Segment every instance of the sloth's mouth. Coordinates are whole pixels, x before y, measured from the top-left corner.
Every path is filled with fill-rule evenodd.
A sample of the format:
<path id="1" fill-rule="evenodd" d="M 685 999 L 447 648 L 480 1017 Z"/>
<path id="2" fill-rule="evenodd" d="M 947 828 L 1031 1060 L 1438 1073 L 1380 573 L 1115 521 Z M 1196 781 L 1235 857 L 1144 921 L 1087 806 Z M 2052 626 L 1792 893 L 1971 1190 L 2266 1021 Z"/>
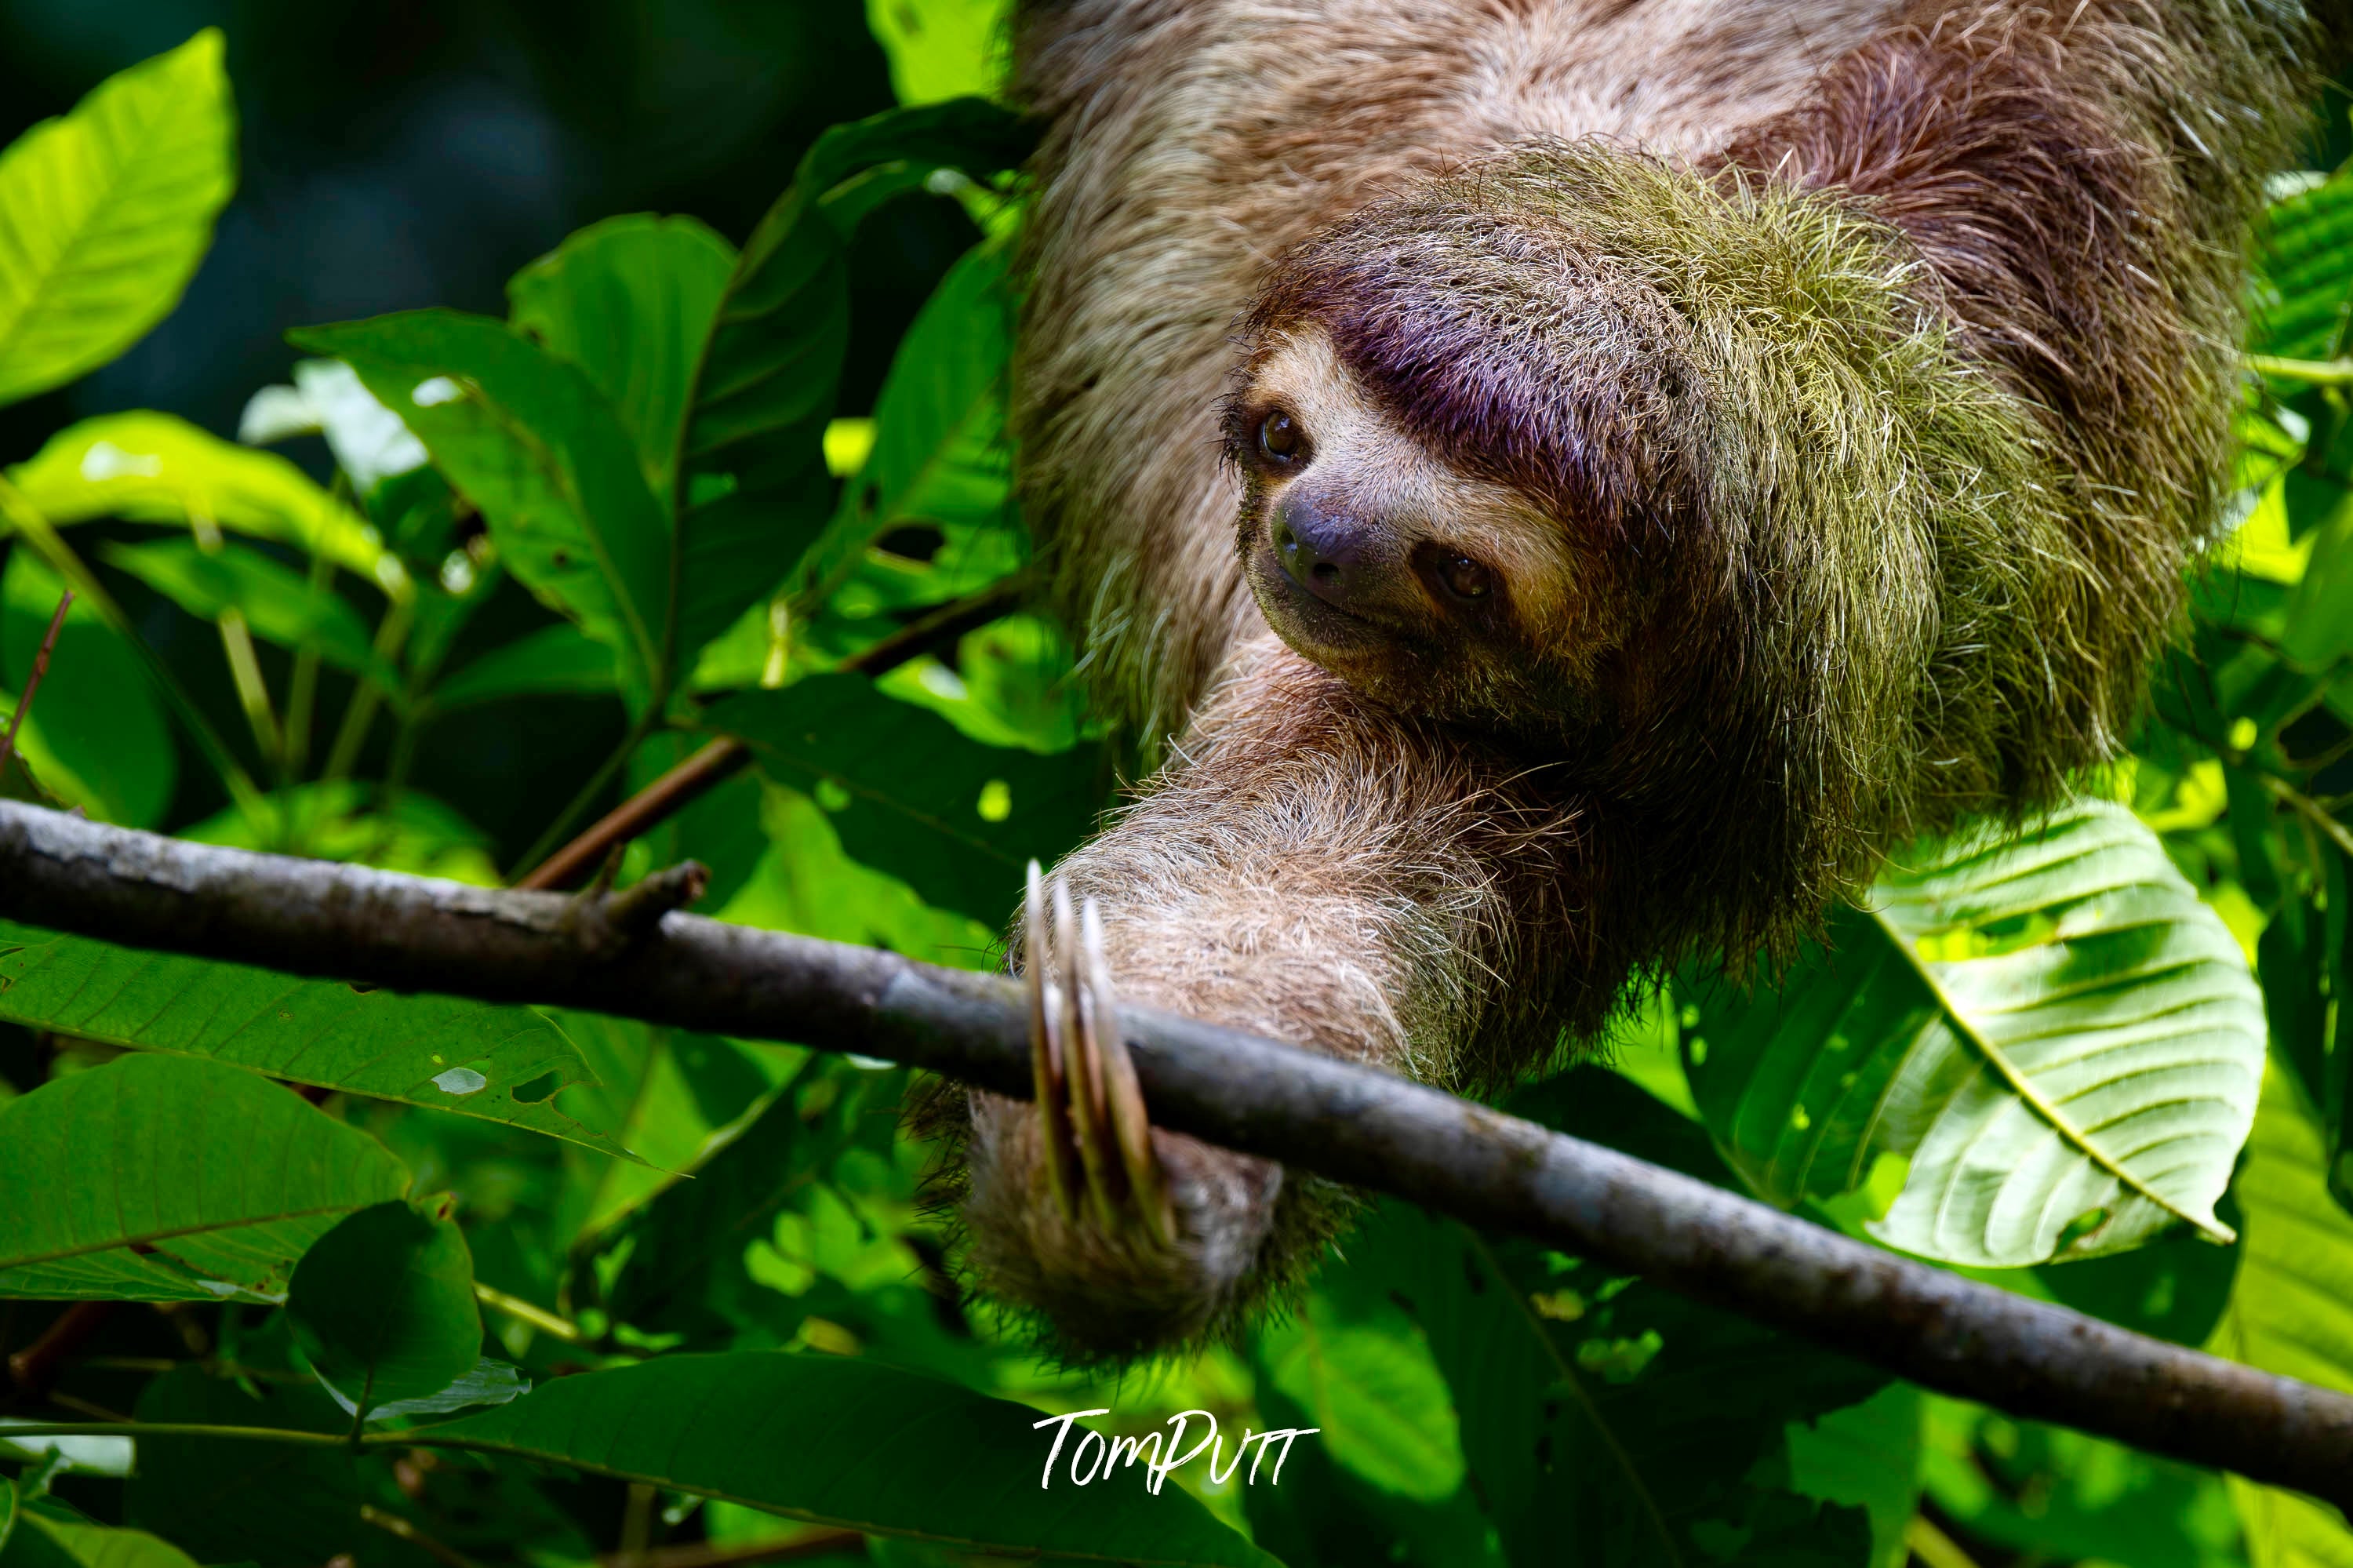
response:
<path id="1" fill-rule="evenodd" d="M 1275 630 L 1298 652 L 1320 662 L 1358 663 L 1390 651 L 1398 641 L 1397 633 L 1367 617 L 1349 611 L 1321 598 L 1293 580 L 1282 568 L 1271 543 L 1261 536 L 1247 556 L 1247 576 L 1262 612 Z"/>

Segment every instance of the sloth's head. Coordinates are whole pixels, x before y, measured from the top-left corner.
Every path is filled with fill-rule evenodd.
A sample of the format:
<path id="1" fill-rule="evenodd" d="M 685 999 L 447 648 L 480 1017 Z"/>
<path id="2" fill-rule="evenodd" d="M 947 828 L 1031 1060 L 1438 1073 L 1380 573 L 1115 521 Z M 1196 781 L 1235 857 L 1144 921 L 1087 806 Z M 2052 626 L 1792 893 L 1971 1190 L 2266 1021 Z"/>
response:
<path id="1" fill-rule="evenodd" d="M 1430 224 L 1419 210 L 1378 209 L 1291 258 L 1251 318 L 1249 356 L 1227 408 L 1227 451 L 1246 489 L 1240 539 L 1247 577 L 1270 622 L 1300 651 L 1352 682 L 1419 712 L 1550 726 L 1588 716 L 1599 682 L 1642 621 L 1655 586 L 1644 566 L 1700 524 L 1709 404 L 1682 323 L 1654 291 L 1575 255 L 1506 222 Z"/>
<path id="2" fill-rule="evenodd" d="M 1957 351 L 1945 321 L 1907 291 L 1919 277 L 1902 238 L 1852 204 L 1764 182 L 1695 173 L 1603 146 L 1536 143 L 1346 216 L 1278 261 L 1244 321 L 1226 422 L 1228 455 L 1244 480 L 1238 541 L 1258 603 L 1286 641 L 1343 679 L 1410 711 L 1508 729 L 1588 765 L 1596 788 L 1717 836 L 1736 832 L 1799 883 L 1868 859 L 1854 847 L 1872 834 L 1913 831 L 1992 799 L 2033 793 L 2102 747 L 2099 705 L 2084 698 L 2105 651 L 2084 641 L 2088 590 L 2032 408 Z"/>

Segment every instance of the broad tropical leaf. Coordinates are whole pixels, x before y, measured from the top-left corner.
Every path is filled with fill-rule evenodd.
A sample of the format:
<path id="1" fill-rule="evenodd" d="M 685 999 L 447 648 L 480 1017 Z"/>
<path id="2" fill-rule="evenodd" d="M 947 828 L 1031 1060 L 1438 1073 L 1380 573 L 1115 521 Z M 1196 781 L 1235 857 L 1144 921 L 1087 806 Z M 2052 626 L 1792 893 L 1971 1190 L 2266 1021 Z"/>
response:
<path id="1" fill-rule="evenodd" d="M 737 258 L 733 247 L 696 219 L 638 214 L 608 219 L 569 236 L 557 249 L 523 269 L 509 283 L 512 324 L 554 355 L 580 367 L 605 396 L 637 442 L 649 485 L 664 496 L 673 488 L 684 420 L 698 364 Z"/>
<path id="2" fill-rule="evenodd" d="M 942 553 L 975 554 L 967 535 L 976 532 L 1016 535 L 1019 533 L 1012 496 L 1012 450 L 1006 428 L 1008 372 L 1016 307 L 1009 274 L 1009 245 L 977 246 L 951 270 L 902 340 L 876 408 L 874 447 L 843 493 L 841 503 L 802 572 L 818 596 L 827 592 L 875 541 L 895 527 L 923 524 L 942 531 Z M 934 593 L 943 599 L 983 586 L 969 574 L 940 576 Z"/>
<path id="3" fill-rule="evenodd" d="M 1271 1565 L 1271 1561 L 1172 1486 L 1148 1495 L 1139 1468 L 1083 1488 L 1038 1489 L 1051 1438 L 1033 1428 L 1039 1413 L 944 1383 L 856 1360 L 827 1356 L 743 1352 L 671 1356 L 629 1367 L 559 1379 L 501 1408 L 406 1434 L 402 1440 L 515 1456 L 740 1503 L 773 1513 L 986 1552 L 1064 1554 L 1140 1564 Z"/>
<path id="4" fill-rule="evenodd" d="M 1884 1375 L 1742 1319 L 1525 1242 L 1488 1238 L 1402 1203 L 1385 1201 L 1346 1245 L 1351 1289 L 1391 1299 L 1419 1324 L 1451 1389 L 1469 1473 L 1514 1568 L 1546 1563 L 1660 1564 L 1709 1561 L 1703 1545 L 1732 1522 L 1771 1521 L 1747 1547 L 1762 1562 L 1778 1551 L 1861 1563 L 1870 1531 L 1861 1509 L 1820 1506 L 1783 1487 L 1785 1425 L 1852 1404 L 1877 1391 Z M 1589 1067 L 1574 1069 L 1515 1097 L 1513 1111 L 1725 1185 L 1733 1180 L 1699 1129 L 1620 1077 Z"/>
<path id="5" fill-rule="evenodd" d="M 535 594 L 616 652 L 628 687 L 643 699 L 664 685 L 670 585 L 670 520 L 665 503 L 647 486 L 635 443 L 601 392 L 584 372 L 490 319 L 435 309 L 305 330 L 290 334 L 299 346 L 349 362 L 375 397 L 395 410 L 429 450 L 441 472 L 480 510 L 505 565 Z"/>
<path id="6" fill-rule="evenodd" d="M 146 1300 L 210 1300 L 236 1293 L 274 1297 L 301 1252 L 347 1213 L 399 1197 L 409 1182 L 406 1168 L 376 1141 L 259 1076 L 211 1063 L 135 1054 L 103 1067 L 66 1075 L 0 1107 L 0 1189 L 26 1199 L 0 1205 L 0 1296 Z"/>
<path id="7" fill-rule="evenodd" d="M 1011 5 L 1005 0 L 866 0 L 869 26 L 889 59 L 893 88 L 902 104 L 929 103 L 970 95 L 991 96 L 1002 86 L 1008 50 Z"/>
<path id="8" fill-rule="evenodd" d="M 1090 747 L 1052 757 L 985 747 L 966 738 L 945 720 L 881 695 L 861 675 L 830 674 L 808 677 L 784 690 L 744 693 L 705 712 L 706 725 L 750 743 L 769 777 L 838 807 L 831 818 L 846 851 L 861 862 L 902 878 L 928 903 L 992 924 L 1004 919 L 1018 896 L 1023 865 L 1032 856 L 1048 863 L 1078 842 L 1092 827 L 1106 793 L 1101 757 Z"/>
<path id="9" fill-rule="evenodd" d="M 1348 1270 L 1328 1275 L 1293 1315 L 1261 1330 L 1257 1354 L 1269 1380 L 1305 1413 L 1332 1460 L 1384 1491 L 1428 1502 L 1447 1499 L 1462 1482 L 1464 1467 L 1456 1416 L 1445 1382 L 1416 1323 L 1390 1299 L 1351 1286 Z"/>
<path id="10" fill-rule="evenodd" d="M 916 189 L 941 166 L 985 176 L 1013 167 L 1027 152 L 1032 134 L 1004 109 L 967 100 L 885 114 L 828 131 L 803 160 L 793 185 L 763 218 L 739 257 L 697 378 L 678 482 L 681 549 L 677 647 L 682 664 L 782 582 L 832 510 L 833 484 L 822 449 L 848 342 L 847 241 L 861 217 L 888 196 Z"/>
<path id="11" fill-rule="evenodd" d="M 10 471 L 9 477 L 35 509 L 58 526 L 111 517 L 190 526 L 201 536 L 215 530 L 245 534 L 328 558 L 396 595 L 409 591 L 405 570 L 383 547 L 374 529 L 285 458 L 226 442 L 170 415 L 132 411 L 79 421 L 50 440 L 30 461 Z"/>
<path id="12" fill-rule="evenodd" d="M 473 1293 L 473 1264 L 463 1235 L 447 1217 L 427 1217 L 406 1202 L 391 1201 L 363 1209 L 344 1218 L 310 1247 L 293 1271 L 287 1293 L 287 1319 L 297 1343 L 331 1394 L 364 1417 L 385 1404 L 427 1399 L 450 1388 L 475 1368 L 483 1331 Z"/>
<path id="13" fill-rule="evenodd" d="M 429 700 L 436 710 L 448 711 L 512 697 L 549 694 L 601 694 L 613 693 L 618 684 L 613 651 L 606 644 L 587 639 L 568 624 L 543 628 L 478 658 L 432 688 Z"/>
<path id="14" fill-rule="evenodd" d="M 2294 358 L 2327 359 L 2343 350 L 2349 313 L 2353 313 L 2353 272 L 2345 266 L 2346 247 L 2353 242 L 2353 178 L 2342 175 L 2270 205 L 2258 225 L 2257 308 L 2249 346 L 2257 352 Z"/>
<path id="15" fill-rule="evenodd" d="M 146 1531 L 110 1528 L 47 1513 L 38 1506 L 23 1508 L 17 1531 L 13 1534 L 0 1528 L 0 1541 L 7 1543 L 0 1563 L 6 1568 L 196 1568 L 193 1559 L 176 1546 Z"/>
<path id="16" fill-rule="evenodd" d="M 209 621 L 234 610 L 257 636 L 293 650 L 313 650 L 330 665 L 373 680 L 396 699 L 400 693 L 399 673 L 375 647 L 367 626 L 349 605 L 330 588 L 315 585 L 257 551 L 225 544 L 209 552 L 190 540 L 170 540 L 141 545 L 111 545 L 100 550 L 101 558 L 148 585 L 189 613 Z"/>
<path id="17" fill-rule="evenodd" d="M 530 1009 L 353 988 L 341 982 L 296 979 L 255 968 L 136 950 L 0 921 L 0 1019 L 116 1044 L 215 1061 L 270 1076 L 506 1123 L 617 1154 L 626 1153 L 608 1138 L 562 1115 L 551 1102 L 563 1086 L 594 1081 L 577 1050 L 549 1020 Z"/>
<path id="18" fill-rule="evenodd" d="M 1708 1123 L 1755 1189 L 1782 1204 L 1853 1189 L 1883 1153 L 1910 1161 L 1902 1191 L 1873 1233 L 1891 1246 L 1979 1266 L 2014 1266 L 2125 1250 L 2183 1221 L 2222 1241 L 2231 1234 L 2212 1212 L 2253 1118 L 2265 1038 L 2261 999 L 2234 938 L 2169 862 L 2157 838 L 2121 806 L 2083 800 L 2014 837 L 1989 828 L 1926 852 L 1922 863 L 1883 874 L 1864 910 L 1833 916 L 1829 950 L 1810 950 L 1775 990 L 1748 995 L 1717 982 L 1690 989 L 1699 1016 L 1685 1043 L 1694 1090 Z"/>
<path id="19" fill-rule="evenodd" d="M 209 246 L 214 220 L 234 188 L 237 128 L 218 29 L 206 28 L 180 48 L 109 78 L 64 117 L 41 122 L 0 153 L 0 406 L 65 383 L 116 357 L 171 312 Z"/>

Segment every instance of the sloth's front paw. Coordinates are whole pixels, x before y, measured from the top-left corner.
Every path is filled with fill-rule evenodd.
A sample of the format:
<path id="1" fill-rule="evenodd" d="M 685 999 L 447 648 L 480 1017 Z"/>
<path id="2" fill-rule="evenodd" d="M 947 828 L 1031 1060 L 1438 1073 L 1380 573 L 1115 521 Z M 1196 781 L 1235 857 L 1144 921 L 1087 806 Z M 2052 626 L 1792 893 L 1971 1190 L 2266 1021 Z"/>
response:
<path id="1" fill-rule="evenodd" d="M 1066 885 L 1057 877 L 1049 898 L 1036 861 L 1029 868 L 1024 930 L 1033 1078 L 1032 1115 L 1043 1173 L 1060 1216 L 1066 1224 L 1095 1228 L 1129 1249 L 1162 1253 L 1176 1243 L 1176 1219 L 1134 1065 L 1122 1038 L 1103 947 L 1102 920 L 1092 898 L 1075 919 Z"/>
<path id="2" fill-rule="evenodd" d="M 1118 1027 L 1100 917 L 1091 906 L 1080 914 L 1059 884 L 1050 897 L 1033 866 L 1024 927 L 1034 1082 L 1030 1103 L 975 1092 L 970 1188 L 963 1212 L 972 1245 L 970 1259 L 983 1292 L 1042 1319 L 1058 1351 L 1082 1361 L 1122 1361 L 1214 1335 L 1247 1293 L 1283 1185 L 1280 1166 L 1150 1126 L 1136 1075 Z"/>

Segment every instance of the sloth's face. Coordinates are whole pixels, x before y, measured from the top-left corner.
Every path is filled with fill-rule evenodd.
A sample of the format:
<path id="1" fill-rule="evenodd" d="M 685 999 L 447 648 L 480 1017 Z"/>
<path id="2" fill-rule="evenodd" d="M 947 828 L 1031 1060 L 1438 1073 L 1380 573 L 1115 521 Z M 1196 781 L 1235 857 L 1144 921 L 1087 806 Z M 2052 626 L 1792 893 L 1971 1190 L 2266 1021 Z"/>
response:
<path id="1" fill-rule="evenodd" d="M 1570 703 L 1602 649 L 1594 625 L 1596 575 L 1560 521 L 1546 517 L 1515 488 L 1466 474 L 1429 451 L 1368 396 L 1319 331 L 1280 338 L 1228 407 L 1227 454 L 1245 480 L 1238 542 L 1247 578 L 1268 622 L 1292 647 L 1341 678 L 1406 707 L 1451 718 L 1527 713 L 1529 702 Z"/>

